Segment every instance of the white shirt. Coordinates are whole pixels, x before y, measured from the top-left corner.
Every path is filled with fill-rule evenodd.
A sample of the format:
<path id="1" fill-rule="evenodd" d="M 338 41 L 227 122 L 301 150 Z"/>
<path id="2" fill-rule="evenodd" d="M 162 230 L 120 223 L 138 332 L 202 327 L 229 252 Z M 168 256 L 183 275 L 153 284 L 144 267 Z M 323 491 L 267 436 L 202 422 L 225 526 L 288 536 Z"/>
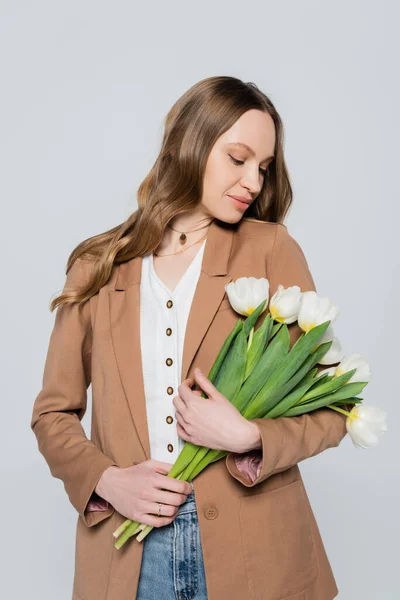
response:
<path id="1" fill-rule="evenodd" d="M 175 462 L 185 443 L 177 434 L 175 410 L 172 400 L 178 393 L 178 386 L 181 382 L 182 356 L 187 321 L 201 269 L 206 238 L 172 293 L 167 287 L 154 270 L 153 253 L 143 257 L 140 290 L 140 335 L 143 376 L 150 445 L 150 458 L 169 463 Z M 172 301 L 172 306 L 168 308 L 167 301 Z"/>

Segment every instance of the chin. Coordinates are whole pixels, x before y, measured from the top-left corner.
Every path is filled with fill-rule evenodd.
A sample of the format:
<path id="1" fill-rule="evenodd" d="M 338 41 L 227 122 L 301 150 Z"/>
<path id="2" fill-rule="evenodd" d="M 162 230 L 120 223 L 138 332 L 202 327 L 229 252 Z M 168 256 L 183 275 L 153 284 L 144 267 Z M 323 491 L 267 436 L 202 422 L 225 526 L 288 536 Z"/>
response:
<path id="1" fill-rule="evenodd" d="M 216 215 L 215 218 L 226 223 L 233 224 L 234 224 L 238 222 L 242 219 L 244 215 L 235 213 L 231 213 L 229 214 L 225 214 L 220 216 Z"/>

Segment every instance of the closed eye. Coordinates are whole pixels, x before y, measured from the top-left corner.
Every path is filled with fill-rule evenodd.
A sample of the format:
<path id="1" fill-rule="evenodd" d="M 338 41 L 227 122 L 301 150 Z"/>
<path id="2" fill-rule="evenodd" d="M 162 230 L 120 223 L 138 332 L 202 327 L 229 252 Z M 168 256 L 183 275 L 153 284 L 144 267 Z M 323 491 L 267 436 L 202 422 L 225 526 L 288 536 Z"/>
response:
<path id="1" fill-rule="evenodd" d="M 232 161 L 235 165 L 243 165 L 244 163 L 244 161 L 241 161 L 235 158 L 229 154 L 228 154 Z M 259 170 L 263 176 L 265 176 L 267 172 L 267 169 L 265 169 L 259 168 Z"/>

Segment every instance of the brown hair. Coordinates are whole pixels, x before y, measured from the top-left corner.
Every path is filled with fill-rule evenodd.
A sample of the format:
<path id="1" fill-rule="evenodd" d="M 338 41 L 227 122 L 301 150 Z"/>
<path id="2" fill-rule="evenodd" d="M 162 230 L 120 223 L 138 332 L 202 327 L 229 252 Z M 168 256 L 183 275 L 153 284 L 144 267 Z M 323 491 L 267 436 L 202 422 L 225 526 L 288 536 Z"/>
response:
<path id="1" fill-rule="evenodd" d="M 94 261 L 90 279 L 84 287 L 78 290 L 65 291 L 51 302 L 50 308 L 51 312 L 60 304 L 75 303 L 82 304 L 101 289 L 108 281 L 114 264 L 119 264 L 138 256 L 143 256 L 155 250 L 162 240 L 165 227 L 176 215 L 195 208 L 201 199 L 203 177 L 208 156 L 217 139 L 234 124 L 243 113 L 251 109 L 256 109 L 269 113 L 274 122 L 276 139 L 273 159 L 268 168 L 261 191 L 244 216 L 271 222 L 282 222 L 292 202 L 292 192 L 283 152 L 283 124 L 271 100 L 252 82 L 246 83 L 237 78 L 226 76 L 216 76 L 201 80 L 186 91 L 174 104 L 166 117 L 161 150 L 152 168 L 139 187 L 137 194 L 138 209 L 121 224 L 107 231 L 84 240 L 70 254 L 67 264 L 67 273 L 78 257 Z"/>

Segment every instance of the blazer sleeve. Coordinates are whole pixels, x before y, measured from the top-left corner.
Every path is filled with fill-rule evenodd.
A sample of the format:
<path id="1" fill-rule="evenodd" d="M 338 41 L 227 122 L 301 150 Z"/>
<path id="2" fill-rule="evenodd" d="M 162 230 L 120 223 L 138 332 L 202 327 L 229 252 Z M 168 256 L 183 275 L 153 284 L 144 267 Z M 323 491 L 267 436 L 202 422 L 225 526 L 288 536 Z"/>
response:
<path id="1" fill-rule="evenodd" d="M 91 512 L 87 510 L 89 502 L 96 498 L 95 488 L 103 472 L 110 466 L 119 466 L 114 461 L 103 453 L 86 435 L 81 423 L 87 407 L 87 389 L 91 382 L 91 349 L 92 335 L 90 311 L 90 301 L 78 308 L 78 303 L 58 305 L 54 325 L 51 335 L 43 375 L 42 388 L 34 402 L 31 420 L 31 427 L 37 439 L 39 451 L 45 459 L 53 476 L 62 480 L 70 501 L 88 528 L 113 515 L 114 508 L 105 502 L 101 511 Z M 70 287 L 80 286 L 88 275 L 89 263 L 78 257 L 68 272 L 63 291 Z"/>
<path id="2" fill-rule="evenodd" d="M 318 454 L 328 448 L 338 446 L 346 434 L 346 415 L 325 407 L 322 407 L 311 412 L 293 417 L 280 417 L 272 419 L 253 419 L 260 431 L 262 448 L 242 454 L 232 453 L 227 454 L 225 461 L 229 473 L 246 487 L 253 487 L 276 473 L 286 470 L 301 461 Z M 305 256 L 299 244 L 289 233 L 285 225 L 277 223 L 269 273 L 270 299 L 281 283 L 285 287 L 298 285 L 302 292 L 316 290 Z M 297 322 L 288 325 L 291 347 L 303 332 Z M 351 410 L 352 405 L 344 405 L 345 410 Z M 327 367 L 318 365 L 319 371 Z"/>

